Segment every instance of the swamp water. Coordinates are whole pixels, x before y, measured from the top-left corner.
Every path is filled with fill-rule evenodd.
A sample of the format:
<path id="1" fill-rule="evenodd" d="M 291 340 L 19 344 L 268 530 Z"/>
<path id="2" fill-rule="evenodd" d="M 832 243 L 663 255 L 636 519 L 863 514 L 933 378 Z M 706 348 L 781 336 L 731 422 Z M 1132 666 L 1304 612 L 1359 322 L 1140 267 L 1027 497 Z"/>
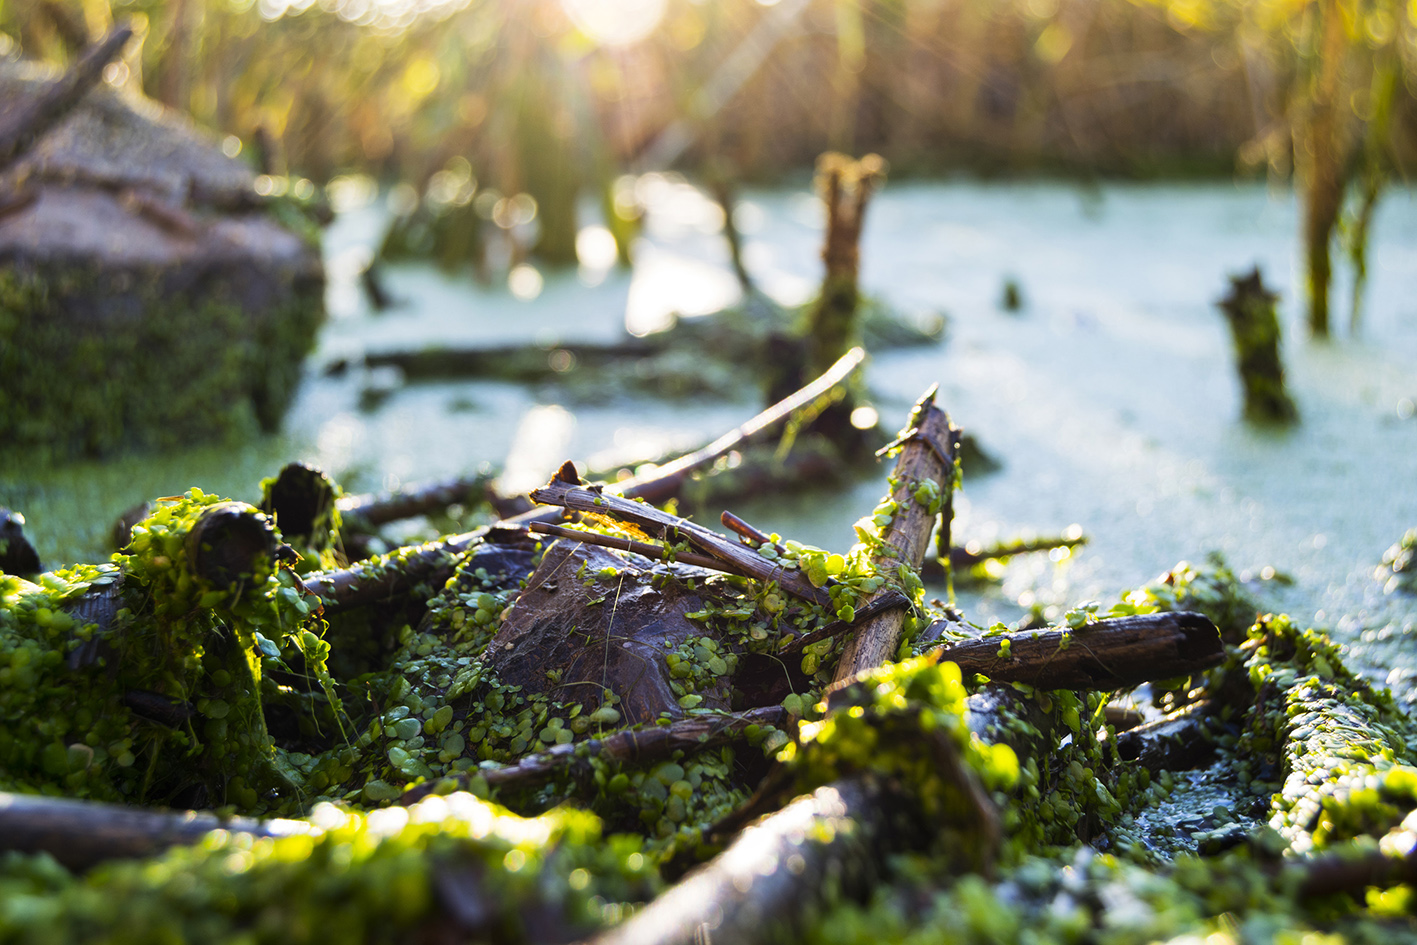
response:
<path id="1" fill-rule="evenodd" d="M 941 346 L 882 353 L 867 366 L 868 387 L 885 426 L 895 429 L 920 391 L 938 381 L 941 405 L 1001 463 L 999 471 L 967 478 L 956 504 L 956 540 L 982 543 L 1080 526 L 1090 543 L 1057 561 L 1041 555 L 1015 559 L 998 587 L 961 592 L 960 605 L 976 623 L 1016 619 L 1033 604 L 1056 616 L 1060 606 L 1141 585 L 1178 561 L 1217 551 L 1242 575 L 1292 578 L 1262 581 L 1265 601 L 1315 625 L 1331 627 L 1360 666 L 1407 697 L 1417 659 L 1403 641 L 1417 631 L 1417 607 L 1372 577 L 1384 550 L 1417 523 L 1417 291 L 1417 217 L 1410 194 L 1391 195 L 1377 218 L 1361 335 L 1318 345 L 1303 338 L 1295 265 L 1297 210 L 1291 194 L 1246 184 L 1076 187 L 1059 184 L 902 183 L 889 185 L 870 208 L 862 246 L 864 291 L 921 320 L 948 319 Z M 653 176 L 640 184 L 650 215 L 633 274 L 606 268 L 540 277 L 524 270 L 516 295 L 417 265 L 389 266 L 386 287 L 403 304 L 379 315 L 368 310 L 356 277 L 386 218 L 381 202 L 349 201 L 326 238 L 331 318 L 283 434 L 239 445 L 0 475 L 0 502 L 26 513 L 29 533 L 47 566 L 105 558 L 108 526 L 130 504 L 194 486 L 250 500 L 260 479 L 294 458 L 320 465 L 352 492 L 470 473 L 485 462 L 504 467 L 508 485 L 533 486 L 567 455 L 600 467 L 700 444 L 757 412 L 756 391 L 734 401 L 626 397 L 600 403 L 561 389 L 475 381 L 393 385 L 375 407 L 360 409 L 361 397 L 388 379 L 353 370 L 332 378 L 322 368 L 365 351 L 537 341 L 605 341 L 660 326 L 674 311 L 699 316 L 737 299 L 716 206 L 687 184 Z M 1285 364 L 1302 423 L 1290 431 L 1259 431 L 1240 422 L 1240 396 L 1225 322 L 1213 304 L 1234 274 L 1258 263 L 1281 296 Z M 748 267 L 763 290 L 788 305 L 806 300 L 818 280 L 821 209 L 806 188 L 746 193 L 737 211 Z M 842 490 L 740 504 L 733 509 L 765 529 L 838 551 L 852 544 L 851 523 L 874 506 L 882 486 L 878 475 Z M 1011 277 L 1022 289 L 1022 310 L 1002 310 L 1003 285 Z M 1336 310 L 1346 313 L 1348 287 L 1339 281 Z"/>

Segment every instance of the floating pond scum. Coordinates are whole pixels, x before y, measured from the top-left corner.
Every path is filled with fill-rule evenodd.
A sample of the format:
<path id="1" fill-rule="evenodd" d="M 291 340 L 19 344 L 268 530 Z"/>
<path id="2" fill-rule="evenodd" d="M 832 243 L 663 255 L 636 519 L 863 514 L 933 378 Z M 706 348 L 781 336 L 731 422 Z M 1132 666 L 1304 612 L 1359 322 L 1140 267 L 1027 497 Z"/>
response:
<path id="1" fill-rule="evenodd" d="M 161 501 L 110 562 L 0 581 L 0 848 L 0 942 L 126 941 L 861 942 L 1389 941 L 1417 937 L 1409 884 L 1417 874 L 1417 727 L 1393 700 L 1348 669 L 1336 644 L 1284 616 L 1266 615 L 1223 564 L 1184 565 L 1111 603 L 1076 606 L 1054 627 L 977 627 L 926 594 L 918 576 L 927 537 L 951 505 L 958 432 L 927 397 L 901 432 L 887 496 L 856 525 L 857 545 L 838 554 L 770 534 L 740 541 L 563 472 L 535 494 L 546 506 L 524 518 L 369 560 L 354 569 L 294 574 L 291 549 L 265 512 L 196 491 Z M 526 528 L 564 511 L 579 513 L 552 537 Z"/>

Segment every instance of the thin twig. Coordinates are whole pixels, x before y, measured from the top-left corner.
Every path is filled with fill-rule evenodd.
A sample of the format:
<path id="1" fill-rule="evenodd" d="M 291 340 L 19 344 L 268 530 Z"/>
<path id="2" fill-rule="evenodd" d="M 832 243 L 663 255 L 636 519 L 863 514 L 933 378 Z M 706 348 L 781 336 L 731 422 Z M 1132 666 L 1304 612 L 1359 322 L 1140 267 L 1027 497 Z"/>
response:
<path id="1" fill-rule="evenodd" d="M 740 571 L 734 570 L 718 559 L 689 552 L 675 552 L 668 548 L 627 538 L 606 535 L 596 532 L 585 531 L 541 522 L 534 522 L 529 527 L 531 532 L 545 534 L 618 550 L 631 552 L 651 559 L 682 563 L 723 572 L 741 575 Z"/>

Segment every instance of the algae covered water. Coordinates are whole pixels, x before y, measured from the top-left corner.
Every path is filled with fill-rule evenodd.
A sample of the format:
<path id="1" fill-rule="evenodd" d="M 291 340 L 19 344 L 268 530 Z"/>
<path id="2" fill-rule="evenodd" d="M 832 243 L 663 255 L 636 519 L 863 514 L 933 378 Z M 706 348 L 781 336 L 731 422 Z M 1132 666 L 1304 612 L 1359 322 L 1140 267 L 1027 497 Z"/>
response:
<path id="1" fill-rule="evenodd" d="M 1291 195 L 1257 185 L 1077 186 L 958 183 L 892 183 L 872 205 L 862 245 L 864 290 L 924 322 L 943 316 L 949 326 L 940 346 L 879 354 L 868 367 L 868 384 L 885 426 L 895 427 L 924 387 L 939 382 L 942 403 L 1001 465 L 996 472 L 968 477 L 955 509 L 958 540 L 983 542 L 1080 526 L 1090 542 L 1067 557 L 1017 559 L 995 587 L 962 593 L 962 605 L 974 620 L 1015 619 L 1030 606 L 1054 607 L 1140 585 L 1179 560 L 1219 551 L 1237 571 L 1261 580 L 1275 606 L 1336 632 L 1369 670 L 1405 690 L 1417 660 L 1401 654 L 1417 620 L 1403 594 L 1385 594 L 1373 574 L 1385 549 L 1417 522 L 1417 292 L 1417 217 L 1409 194 L 1392 195 L 1377 219 L 1361 333 L 1319 345 L 1302 338 L 1295 271 L 1297 210 Z M 250 499 L 259 480 L 294 458 L 321 465 L 351 491 L 468 473 L 486 462 L 502 468 L 509 485 L 534 483 L 568 455 L 597 467 L 696 445 L 756 412 L 756 392 L 734 399 L 589 398 L 571 386 L 469 381 L 403 384 L 386 373 L 327 369 L 367 351 L 528 341 L 607 340 L 660 326 L 672 313 L 701 316 L 737 300 L 717 207 L 694 188 L 668 177 L 642 180 L 649 221 L 631 274 L 596 256 L 597 232 L 588 231 L 581 271 L 555 275 L 519 267 L 509 285 L 486 288 L 418 264 L 388 268 L 385 281 L 401 305 L 376 315 L 357 293 L 356 275 L 385 218 L 382 201 L 349 201 L 327 238 L 332 316 L 283 436 L 160 456 L 6 473 L 0 500 L 27 514 L 31 537 L 48 566 L 106 556 L 107 529 L 118 512 L 145 499 L 191 487 Z M 1244 424 L 1226 327 L 1214 304 L 1233 274 L 1257 264 L 1280 294 L 1288 381 L 1302 420 L 1290 431 L 1260 431 Z M 737 211 L 748 267 L 763 290 L 787 305 L 809 298 L 819 273 L 820 205 L 805 187 L 745 193 Z M 878 499 L 881 483 L 873 478 L 848 489 L 748 504 L 735 509 L 762 527 L 835 550 L 851 544 L 850 525 Z M 1008 280 L 1018 285 L 1023 307 L 1009 312 L 1001 303 Z M 1346 313 L 1347 287 L 1340 282 L 1334 301 Z"/>

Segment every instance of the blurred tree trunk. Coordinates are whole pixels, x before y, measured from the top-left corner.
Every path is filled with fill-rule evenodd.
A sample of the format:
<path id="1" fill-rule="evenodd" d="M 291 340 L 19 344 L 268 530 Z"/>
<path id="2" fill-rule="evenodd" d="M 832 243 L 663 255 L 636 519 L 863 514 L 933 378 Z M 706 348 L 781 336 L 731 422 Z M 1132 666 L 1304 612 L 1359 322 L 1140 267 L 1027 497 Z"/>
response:
<path id="1" fill-rule="evenodd" d="M 1348 44 L 1341 0 L 1318 0 L 1309 10 L 1314 53 L 1308 100 L 1303 105 L 1303 115 L 1296 129 L 1296 162 L 1302 182 L 1304 249 L 1309 331 L 1314 338 L 1329 337 L 1329 295 L 1332 270 L 1331 251 L 1336 226 L 1342 208 L 1346 166 L 1352 146 L 1344 70 Z"/>

